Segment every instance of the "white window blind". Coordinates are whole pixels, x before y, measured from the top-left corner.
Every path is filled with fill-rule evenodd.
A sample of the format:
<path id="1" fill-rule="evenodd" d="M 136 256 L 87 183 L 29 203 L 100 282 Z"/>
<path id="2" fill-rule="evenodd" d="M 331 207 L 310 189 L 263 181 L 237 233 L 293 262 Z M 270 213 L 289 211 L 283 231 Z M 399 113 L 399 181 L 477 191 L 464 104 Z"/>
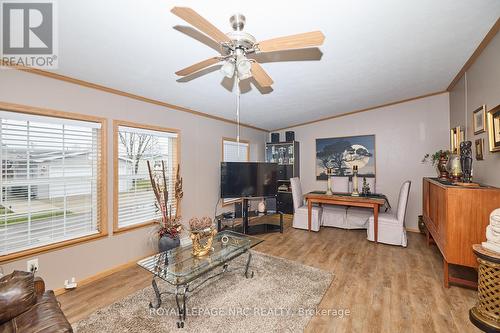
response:
<path id="1" fill-rule="evenodd" d="M 247 162 L 249 155 L 249 143 L 245 142 L 238 142 L 230 140 L 224 139 L 223 142 L 223 162 Z"/>
<path id="2" fill-rule="evenodd" d="M 174 188 L 178 162 L 177 157 L 177 133 L 122 126 L 118 126 L 118 162 L 118 184 L 118 227 L 122 228 L 152 221 L 162 216 L 158 209 L 150 181 L 147 163 L 149 159 L 152 168 L 161 169 L 161 161 L 164 161 L 167 179 L 167 186 L 169 193 L 169 204 L 174 215 L 176 208 L 176 203 L 174 199 Z"/>
<path id="3" fill-rule="evenodd" d="M 239 142 L 227 139 L 223 139 L 223 162 L 249 162 L 249 142 Z M 236 198 L 224 198 L 223 201 L 224 204 L 232 202 L 238 199 Z"/>
<path id="4" fill-rule="evenodd" d="M 101 206 L 99 198 L 101 175 L 100 165 L 101 153 L 101 124 L 97 122 L 80 121 L 46 116 L 38 116 L 0 110 L 0 137 L 1 177 L 0 186 L 1 190 L 0 203 L 0 255 L 6 254 L 97 233 L 99 232 Z"/>

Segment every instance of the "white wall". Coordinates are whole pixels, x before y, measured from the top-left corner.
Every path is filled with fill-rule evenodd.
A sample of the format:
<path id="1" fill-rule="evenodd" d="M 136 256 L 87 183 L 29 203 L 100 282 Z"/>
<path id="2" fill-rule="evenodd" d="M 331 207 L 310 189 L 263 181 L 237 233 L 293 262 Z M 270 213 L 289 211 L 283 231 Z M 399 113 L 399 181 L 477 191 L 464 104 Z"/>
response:
<path id="1" fill-rule="evenodd" d="M 410 198 L 406 219 L 406 226 L 411 229 L 417 229 L 417 216 L 422 212 L 422 178 L 426 176 L 436 177 L 436 170 L 429 165 L 421 163 L 423 156 L 448 147 L 449 119 L 449 100 L 448 93 L 442 94 L 355 114 L 288 129 L 294 131 L 296 140 L 300 142 L 300 176 L 304 192 L 315 190 L 326 190 L 326 181 L 316 181 L 315 174 L 315 138 L 321 138 L 376 134 L 376 184 L 377 192 L 388 195 L 392 207 L 396 207 L 401 184 L 406 180 L 412 180 Z M 282 139 L 286 130 L 282 130 Z"/>
<path id="2" fill-rule="evenodd" d="M 485 104 L 488 111 L 500 104 L 500 34 L 497 35 L 484 50 L 467 72 L 467 80 L 464 75 L 450 93 L 450 128 L 460 126 L 466 129 L 466 139 L 472 141 L 473 147 L 473 175 L 474 181 L 494 186 L 500 187 L 500 152 L 489 152 L 488 131 L 474 136 L 472 124 L 473 111 Z M 484 138 L 484 151 L 483 149 L 484 160 L 479 161 L 475 159 L 475 139 Z M 467 106 L 464 104 L 467 100 Z"/>
<path id="3" fill-rule="evenodd" d="M 112 204 L 113 179 L 112 134 L 112 119 L 116 119 L 179 129 L 181 140 L 181 172 L 184 179 L 184 198 L 182 204 L 183 221 L 187 222 L 193 216 L 213 216 L 219 192 L 220 180 L 220 163 L 222 155 L 222 137 L 236 137 L 236 125 L 158 106 L 45 77 L 15 70 L 0 70 L 0 101 L 104 117 L 108 118 L 108 229 L 112 230 L 113 209 Z M 46 281 L 48 288 L 61 288 L 65 279 L 75 276 L 78 280 L 88 277 L 151 253 L 156 245 L 149 241 L 151 233 L 150 228 L 143 228 L 106 238 L 35 256 L 39 259 L 40 269 L 39 273 Z M 241 138 L 250 141 L 251 161 L 263 161 L 267 133 L 247 128 L 241 128 Z M 26 270 L 27 257 L 19 260 L 2 265 L 6 273 L 14 269 Z"/>

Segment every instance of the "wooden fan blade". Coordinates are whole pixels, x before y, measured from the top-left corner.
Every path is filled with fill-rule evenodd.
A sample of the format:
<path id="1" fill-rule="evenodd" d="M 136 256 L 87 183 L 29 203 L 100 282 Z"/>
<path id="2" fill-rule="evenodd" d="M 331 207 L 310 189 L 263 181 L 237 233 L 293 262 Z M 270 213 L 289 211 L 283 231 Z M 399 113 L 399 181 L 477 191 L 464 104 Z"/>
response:
<path id="1" fill-rule="evenodd" d="M 260 64 L 256 62 L 252 62 L 251 71 L 254 78 L 261 87 L 269 87 L 274 83 L 272 79 L 271 78 L 260 65 Z"/>
<path id="2" fill-rule="evenodd" d="M 192 65 L 176 72 L 175 73 L 176 75 L 181 76 L 186 76 L 196 72 L 207 67 L 217 63 L 221 61 L 219 57 L 213 57 L 211 58 L 210 58 Z"/>
<path id="3" fill-rule="evenodd" d="M 204 18 L 192 9 L 187 7 L 175 7 L 170 11 L 176 15 L 200 30 L 207 35 L 214 39 L 218 42 L 231 42 L 230 38 L 226 36 L 226 35 Z"/>
<path id="4" fill-rule="evenodd" d="M 258 49 L 263 52 L 279 51 L 281 50 L 302 48 L 309 47 L 318 46 L 322 45 L 325 37 L 321 31 L 313 31 L 315 32 L 310 32 L 299 34 L 281 37 L 276 38 L 263 41 L 258 43 Z"/>

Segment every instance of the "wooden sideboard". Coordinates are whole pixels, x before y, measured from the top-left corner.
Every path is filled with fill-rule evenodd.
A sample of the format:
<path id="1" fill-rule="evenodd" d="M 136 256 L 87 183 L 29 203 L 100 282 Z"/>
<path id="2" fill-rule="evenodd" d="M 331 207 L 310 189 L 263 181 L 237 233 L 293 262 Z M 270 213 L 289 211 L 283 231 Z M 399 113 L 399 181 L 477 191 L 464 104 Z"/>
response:
<path id="1" fill-rule="evenodd" d="M 474 187 L 468 187 L 458 186 L 441 182 L 433 178 L 423 178 L 423 218 L 428 231 L 428 237 L 432 237 L 443 256 L 444 272 L 444 285 L 447 289 L 451 283 L 473 287 L 478 283 L 451 276 L 449 272 L 449 264 L 458 265 L 477 268 L 477 261 L 472 249 L 472 244 L 479 244 L 485 240 L 485 233 L 486 227 L 489 223 L 489 215 L 495 209 L 500 207 L 500 189 L 488 186 Z"/>

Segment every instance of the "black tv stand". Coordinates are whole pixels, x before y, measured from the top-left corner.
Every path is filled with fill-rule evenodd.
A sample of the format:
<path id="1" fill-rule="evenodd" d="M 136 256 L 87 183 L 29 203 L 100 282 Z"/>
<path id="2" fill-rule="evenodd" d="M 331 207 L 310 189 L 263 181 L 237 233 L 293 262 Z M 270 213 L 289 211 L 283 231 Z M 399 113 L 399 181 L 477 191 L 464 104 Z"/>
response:
<path id="1" fill-rule="evenodd" d="M 276 211 L 268 211 L 261 213 L 249 210 L 249 200 L 261 199 L 263 198 L 242 198 L 242 206 L 241 223 L 235 224 L 235 222 L 239 222 L 240 218 L 236 217 L 234 213 L 228 219 L 227 214 L 222 214 L 216 217 L 218 231 L 228 229 L 245 234 L 252 235 L 274 232 L 278 232 L 283 233 L 283 213 Z M 272 217 L 278 215 L 279 215 L 279 224 L 273 223 L 269 223 Z M 257 223 L 250 223 L 255 221 Z"/>

